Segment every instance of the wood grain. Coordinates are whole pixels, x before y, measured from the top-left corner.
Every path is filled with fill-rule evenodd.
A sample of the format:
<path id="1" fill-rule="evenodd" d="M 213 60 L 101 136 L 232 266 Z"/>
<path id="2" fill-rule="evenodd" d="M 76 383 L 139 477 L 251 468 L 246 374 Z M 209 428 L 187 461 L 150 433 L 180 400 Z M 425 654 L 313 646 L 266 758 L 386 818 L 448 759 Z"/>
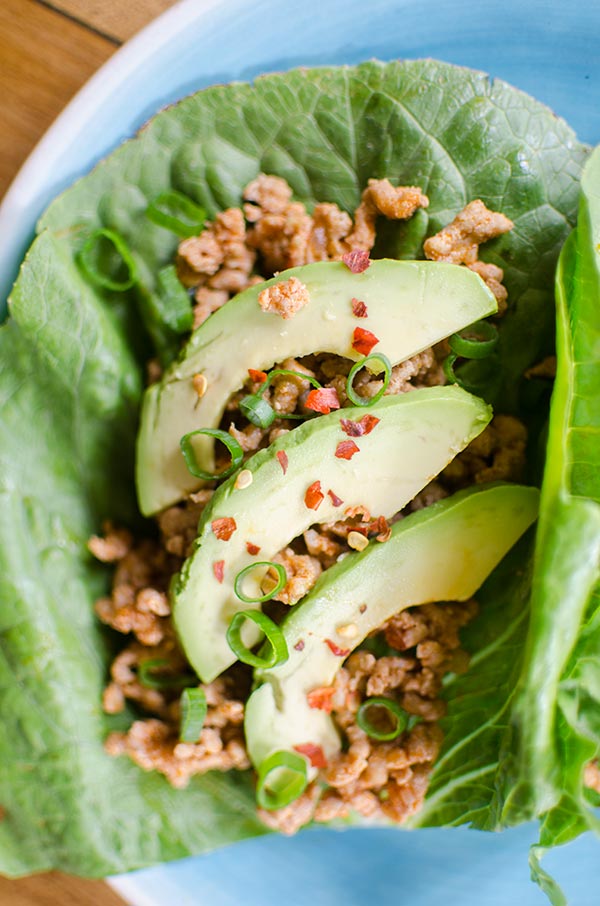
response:
<path id="1" fill-rule="evenodd" d="M 56 872 L 52 872 L 14 881 L 10 881 L 0 877 L 0 906 L 123 906 L 124 901 L 104 883 L 100 881 L 91 881 L 73 877 Z"/>
<path id="2" fill-rule="evenodd" d="M 75 23 L 64 16 L 32 0 L 0 0 L 0 198 L 26 156 L 75 92 L 89 77 L 117 48 L 114 43 Z"/>
<path id="3" fill-rule="evenodd" d="M 83 21 L 103 34 L 121 41 L 127 40 L 148 22 L 174 4 L 175 0 L 126 0 L 126 2 L 115 2 L 115 0 L 51 0 L 51 4 L 55 9 L 64 11 L 79 21 Z"/>

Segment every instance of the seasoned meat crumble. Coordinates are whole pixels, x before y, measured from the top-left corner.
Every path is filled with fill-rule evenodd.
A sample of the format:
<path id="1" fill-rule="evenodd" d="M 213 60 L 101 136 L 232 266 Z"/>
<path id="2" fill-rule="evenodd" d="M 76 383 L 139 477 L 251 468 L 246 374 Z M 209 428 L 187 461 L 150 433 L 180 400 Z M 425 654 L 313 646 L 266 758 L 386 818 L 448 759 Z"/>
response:
<path id="1" fill-rule="evenodd" d="M 288 834 L 309 823 L 349 817 L 350 813 L 401 822 L 420 808 L 443 737 L 437 721 L 446 713 L 440 694 L 444 675 L 466 671 L 469 657 L 460 647 L 459 630 L 476 615 L 476 603 L 435 603 L 403 611 L 386 623 L 342 664 L 332 688 L 323 690 L 344 746 L 297 800 L 282 810 L 258 812 L 266 825 Z M 102 622 L 128 637 L 128 644 L 115 658 L 102 702 L 106 713 L 117 714 L 131 702 L 140 714 L 127 731 L 110 734 L 105 749 L 112 755 L 126 754 L 145 770 L 160 770 L 174 787 L 184 787 L 195 774 L 249 768 L 243 733 L 244 706 L 251 684 L 250 669 L 238 663 L 211 684 L 203 684 L 209 709 L 198 741 L 184 744 L 179 738 L 181 688 L 198 684 L 177 641 L 171 620 L 167 585 L 191 551 L 201 513 L 214 492 L 209 486 L 157 515 L 157 538 L 134 540 L 130 533 L 106 523 L 103 536 L 90 539 L 89 551 L 102 562 L 114 565 L 112 593 L 96 602 L 96 613 Z M 261 174 L 243 190 L 243 207 L 224 210 L 199 235 L 180 242 L 176 262 L 179 278 L 194 296 L 194 328 L 239 292 L 288 267 L 370 252 L 375 242 L 377 218 L 406 219 L 430 203 L 419 187 L 395 187 L 386 179 L 370 179 L 353 217 L 331 203 L 318 203 L 310 215 L 303 204 L 293 201 L 291 188 L 281 178 Z M 245 394 L 258 392 L 262 380 L 255 374 L 228 401 L 221 427 L 238 441 L 246 458 L 291 429 L 284 415 L 313 415 L 306 405 L 313 377 L 342 406 L 347 405 L 346 382 L 353 361 L 324 352 L 286 361 L 274 366 L 297 374 L 276 376 L 263 393 L 277 416 L 267 429 L 248 423 L 238 407 Z M 389 540 L 388 520 L 355 506 L 335 522 L 315 524 L 274 558 L 285 570 L 287 582 L 266 607 L 276 618 L 307 595 L 321 573 L 350 551 Z M 407 513 L 430 504 L 463 486 L 499 479 L 518 480 L 524 467 L 526 431 L 513 417 L 498 415 L 481 435 L 408 505 Z M 426 257 L 463 264 L 479 273 L 504 308 L 506 299 L 501 268 L 478 260 L 479 245 L 513 227 L 509 220 L 474 200 L 445 228 L 425 242 Z M 449 351 L 444 342 L 393 367 L 386 395 L 446 383 L 441 363 Z M 412 719 L 406 731 L 392 741 L 375 741 L 357 725 L 357 712 L 364 700 L 379 695 L 397 702 Z M 310 301 L 306 287 L 295 277 L 262 290 L 258 301 L 265 314 L 291 318 Z M 353 388 L 360 398 L 371 399 L 381 390 L 382 381 L 365 370 L 358 373 Z M 206 381 L 200 373 L 192 378 L 199 398 L 206 392 Z M 352 302 L 357 320 L 364 316 L 359 299 Z M 160 376 L 155 362 L 148 368 L 153 381 Z"/>

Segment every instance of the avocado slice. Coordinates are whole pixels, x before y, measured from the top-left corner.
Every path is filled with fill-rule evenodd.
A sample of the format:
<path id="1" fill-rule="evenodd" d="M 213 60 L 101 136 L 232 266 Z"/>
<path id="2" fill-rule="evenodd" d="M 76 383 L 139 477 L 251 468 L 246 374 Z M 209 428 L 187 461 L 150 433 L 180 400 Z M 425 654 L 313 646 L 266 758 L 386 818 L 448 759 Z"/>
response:
<path id="1" fill-rule="evenodd" d="M 411 515 L 394 525 L 391 539 L 385 544 L 372 544 L 361 553 L 350 555 L 326 571 L 304 601 L 289 613 L 282 626 L 289 653 L 287 662 L 256 674 L 263 684 L 254 691 L 246 705 L 245 732 L 249 756 L 257 768 L 271 752 L 308 743 L 320 745 L 328 759 L 340 751 L 340 741 L 333 723 L 325 711 L 308 707 L 307 695 L 312 689 L 330 686 L 345 657 L 385 621 L 407 607 L 432 602 L 466 600 L 472 596 L 512 546 L 537 517 L 539 493 L 536 488 L 505 484 L 494 484 L 462 492 Z M 333 653 L 327 640 L 343 649 L 343 657 Z"/>
<path id="2" fill-rule="evenodd" d="M 384 354 L 396 365 L 465 326 L 498 310 L 496 300 L 479 276 L 462 266 L 426 261 L 413 262 L 381 259 L 373 262 L 363 273 L 353 274 L 342 262 L 320 262 L 289 270 L 236 296 L 194 332 L 181 359 L 171 366 L 160 382 L 149 387 L 144 397 L 137 448 L 136 481 L 141 512 L 148 516 L 177 501 L 203 484 L 188 472 L 179 445 L 180 437 L 200 427 L 213 428 L 219 424 L 228 398 L 248 380 L 248 369 L 267 370 L 288 356 L 302 356 L 317 352 L 330 352 L 358 361 L 362 356 L 351 347 L 355 327 L 367 329 L 380 340 L 373 350 Z M 310 301 L 288 321 L 259 307 L 258 294 L 266 287 L 286 280 L 295 275 L 309 290 Z M 202 470 L 214 472 L 214 441 L 206 436 L 199 442 L 197 457 Z M 366 302 L 368 317 L 357 319 L 352 313 L 352 298 Z M 191 381 L 195 374 L 203 374 L 207 382 L 205 394 L 199 398 Z"/>
<path id="3" fill-rule="evenodd" d="M 376 406 L 343 409 L 308 421 L 247 461 L 244 468 L 252 474 L 252 484 L 238 489 L 234 475 L 219 488 L 203 513 L 194 552 L 185 564 L 172 590 L 174 624 L 190 662 L 204 682 L 210 681 L 237 660 L 226 641 L 226 631 L 234 613 L 261 604 L 245 604 L 236 596 L 234 585 L 237 574 L 252 563 L 267 561 L 313 524 L 344 518 L 346 508 L 363 504 L 373 516 L 391 517 L 408 503 L 452 458 L 483 430 L 491 416 L 491 409 L 480 399 L 455 386 L 418 389 L 405 395 L 384 397 Z M 359 450 L 348 460 L 335 456 L 339 442 L 351 440 L 340 425 L 342 419 L 357 421 L 367 413 L 380 420 L 368 434 L 352 438 Z M 235 518 L 236 529 L 228 540 L 218 538 L 213 528 L 215 520 Z M 319 482 L 323 498 L 316 510 L 307 505 L 305 495 L 315 480 Z M 257 577 L 245 594 L 256 599 L 267 567 L 257 568 Z M 259 641 L 248 624 L 246 645 Z M 256 554 L 248 553 L 247 542 L 260 549 Z"/>

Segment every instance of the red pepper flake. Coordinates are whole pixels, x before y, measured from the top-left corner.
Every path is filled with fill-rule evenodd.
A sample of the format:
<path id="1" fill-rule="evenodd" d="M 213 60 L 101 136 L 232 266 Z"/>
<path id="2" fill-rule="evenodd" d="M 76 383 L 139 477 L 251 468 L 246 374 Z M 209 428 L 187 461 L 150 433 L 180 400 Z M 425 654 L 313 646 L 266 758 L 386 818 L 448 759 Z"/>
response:
<path id="1" fill-rule="evenodd" d="M 288 467 L 288 457 L 285 451 L 281 450 L 276 453 L 276 457 L 278 460 L 284 475 L 286 474 Z"/>
<path id="2" fill-rule="evenodd" d="M 358 318 L 364 318 L 368 316 L 368 312 L 367 307 L 365 302 L 356 298 L 352 298 L 351 303 L 353 315 Z"/>
<path id="3" fill-rule="evenodd" d="M 328 646 L 334 655 L 340 657 L 347 657 L 350 653 L 351 649 L 343 649 L 339 647 L 336 643 L 329 639 L 324 639 L 325 642 Z"/>
<path id="4" fill-rule="evenodd" d="M 318 412 L 322 414 L 327 414 L 332 411 L 340 408 L 340 401 L 336 389 L 332 387 L 322 387 L 324 388 L 314 389 L 308 394 L 304 404 L 305 408 Z"/>
<path id="5" fill-rule="evenodd" d="M 331 713 L 333 706 L 332 700 L 335 690 L 333 686 L 326 686 L 322 687 L 318 687 L 307 693 L 307 701 L 310 708 L 324 711 L 327 713 Z"/>
<path id="6" fill-rule="evenodd" d="M 213 570 L 215 577 L 219 583 L 223 583 L 224 573 L 224 560 L 220 560 L 213 563 Z"/>
<path id="7" fill-rule="evenodd" d="M 343 255 L 341 260 L 353 274 L 363 273 L 370 265 L 369 253 L 366 251 L 357 249 Z"/>
<path id="8" fill-rule="evenodd" d="M 352 346 L 360 355 L 368 356 L 375 345 L 379 344 L 379 338 L 375 336 L 372 332 L 360 327 L 354 328 Z"/>
<path id="9" fill-rule="evenodd" d="M 300 652 L 304 650 L 305 644 L 304 640 L 300 639 L 293 647 L 294 647 L 294 649 Z"/>
<path id="10" fill-rule="evenodd" d="M 362 614 L 364 614 L 365 613 L 367 609 L 367 605 L 365 604 L 361 604 L 359 608 L 359 612 Z"/>
<path id="11" fill-rule="evenodd" d="M 261 550 L 260 546 L 254 544 L 250 542 L 246 542 L 246 546 L 247 552 L 251 555 L 257 555 L 260 551 Z"/>
<path id="12" fill-rule="evenodd" d="M 327 492 L 327 493 L 331 500 L 333 505 L 336 507 L 343 505 L 344 501 L 340 498 L 330 489 Z"/>
<path id="13" fill-rule="evenodd" d="M 341 459 L 350 460 L 360 449 L 353 440 L 346 440 L 338 443 L 335 452 L 335 457 Z"/>
<path id="14" fill-rule="evenodd" d="M 370 523 L 369 528 L 370 533 L 377 531 L 376 540 L 380 542 L 388 542 L 391 536 L 391 527 L 389 524 L 387 519 L 383 516 L 379 516 Z"/>
<path id="15" fill-rule="evenodd" d="M 216 537 L 220 540 L 228 541 L 237 528 L 237 526 L 234 518 L 230 517 L 224 517 L 213 520 L 211 523 L 212 530 Z"/>
<path id="16" fill-rule="evenodd" d="M 267 379 L 267 374 L 263 371 L 253 369 L 249 367 L 248 372 L 251 380 L 256 383 L 264 383 Z"/>
<path id="17" fill-rule="evenodd" d="M 317 510 L 321 504 L 324 498 L 324 495 L 321 489 L 321 485 L 320 481 L 314 481 L 308 488 L 305 494 L 304 501 L 307 508 Z"/>
<path id="18" fill-rule="evenodd" d="M 318 745 L 311 743 L 307 743 L 305 744 L 297 745 L 293 746 L 295 751 L 307 757 L 311 765 L 316 768 L 319 769 L 327 767 L 327 760 L 322 748 Z"/>
<path id="19" fill-rule="evenodd" d="M 344 432 L 349 436 L 361 436 L 369 434 L 376 426 L 379 423 L 380 419 L 370 414 L 366 414 L 356 421 L 345 419 L 340 419 L 340 426 Z"/>

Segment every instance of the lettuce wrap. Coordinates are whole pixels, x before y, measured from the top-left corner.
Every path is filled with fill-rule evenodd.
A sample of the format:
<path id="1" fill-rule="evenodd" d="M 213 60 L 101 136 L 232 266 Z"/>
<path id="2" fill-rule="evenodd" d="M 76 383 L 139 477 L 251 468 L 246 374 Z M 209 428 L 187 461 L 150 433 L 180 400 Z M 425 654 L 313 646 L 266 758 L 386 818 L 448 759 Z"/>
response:
<path id="1" fill-rule="evenodd" d="M 385 224 L 373 257 L 420 258 L 423 243 L 475 197 L 511 218 L 516 228 L 485 246 L 484 259 L 502 266 L 510 300 L 494 358 L 462 368 L 470 387 L 501 412 L 517 414 L 529 427 L 528 480 L 543 486 L 539 528 L 521 541 L 477 594 L 482 612 L 464 634 L 472 659 L 469 673 L 448 683 L 444 744 L 423 810 L 412 823 L 420 826 L 469 824 L 490 831 L 540 816 L 540 846 L 531 856 L 534 873 L 558 903 L 561 896 L 537 864 L 541 851 L 594 826 L 593 795 L 583 784 L 584 767 L 600 752 L 600 629 L 597 588 L 600 541 L 597 335 L 600 330 L 600 270 L 598 265 L 600 157 L 590 156 L 567 125 L 531 97 L 481 74 L 430 60 L 296 71 L 203 91 L 166 110 L 54 202 L 44 214 L 9 301 L 10 318 L 2 330 L 1 423 L 1 678 L 0 871 L 13 876 L 51 868 L 97 877 L 192 854 L 266 832 L 255 814 L 253 783 L 249 773 L 208 774 L 177 792 L 161 776 L 105 754 L 102 743 L 108 733 L 132 722 L 133 712 L 111 717 L 102 712 L 101 694 L 116 641 L 94 617 L 93 602 L 109 587 L 109 573 L 90 556 L 85 543 L 106 518 L 134 529 L 141 524 L 134 493 L 133 460 L 145 361 L 154 353 L 173 354 L 172 329 L 160 316 L 156 274 L 173 259 L 178 237 L 146 218 L 147 205 L 163 191 L 178 190 L 202 206 L 209 216 L 240 201 L 243 187 L 260 172 L 282 175 L 302 202 L 333 201 L 346 211 L 355 208 L 368 177 L 421 186 L 431 203 L 409 222 Z M 78 262 L 86 238 L 98 228 L 112 229 L 127 240 L 140 278 L 136 287 L 119 293 L 90 284 Z M 525 378 L 526 370 L 554 352 L 554 281 L 559 253 L 567 239 L 558 270 L 558 371 L 551 409 L 549 381 Z"/>

